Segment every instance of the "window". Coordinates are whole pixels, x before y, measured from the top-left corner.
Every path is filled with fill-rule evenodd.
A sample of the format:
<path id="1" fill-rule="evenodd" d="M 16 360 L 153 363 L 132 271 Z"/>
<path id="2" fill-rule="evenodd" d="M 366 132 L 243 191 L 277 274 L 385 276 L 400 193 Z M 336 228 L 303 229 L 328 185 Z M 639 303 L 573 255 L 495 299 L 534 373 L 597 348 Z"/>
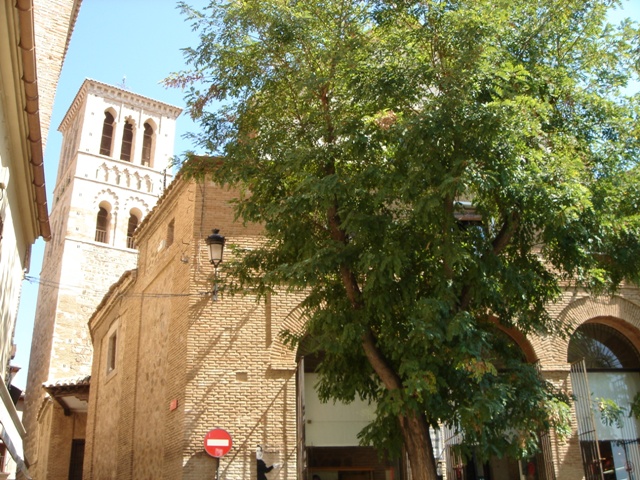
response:
<path id="1" fill-rule="evenodd" d="M 142 165 L 147 166 L 153 166 L 152 164 L 154 132 L 153 127 L 147 122 L 145 122 L 144 127 L 143 141 L 142 154 Z"/>
<path id="2" fill-rule="evenodd" d="M 108 232 L 109 228 L 110 216 L 109 212 L 104 206 L 100 206 L 97 216 L 96 224 L 95 241 L 102 243 L 108 243 Z"/>
<path id="3" fill-rule="evenodd" d="M 640 371 L 640 356 L 631 341 L 617 330 L 607 325 L 596 323 L 589 323 L 580 326 L 573 335 L 569 343 L 568 354 L 568 362 L 572 363 L 584 359 L 587 371 L 609 371 L 621 369 Z"/>
<path id="4" fill-rule="evenodd" d="M 167 229 L 167 234 L 166 239 L 165 246 L 168 247 L 173 243 L 174 239 L 175 220 L 173 218 L 169 223 Z"/>
<path id="5" fill-rule="evenodd" d="M 5 468 L 7 459 L 6 455 L 7 451 L 6 447 L 4 444 L 0 444 L 0 472 L 5 472 Z"/>
<path id="6" fill-rule="evenodd" d="M 112 150 L 113 141 L 114 119 L 113 115 L 107 111 L 105 113 L 105 117 L 103 125 L 100 148 L 100 154 L 102 155 L 111 156 Z"/>
<path id="7" fill-rule="evenodd" d="M 138 217 L 133 213 L 131 213 L 128 223 L 127 234 L 127 248 L 133 249 L 135 246 L 134 242 L 133 235 L 139 223 Z"/>
<path id="8" fill-rule="evenodd" d="M 133 148 L 134 129 L 132 121 L 127 121 L 124 127 L 120 159 L 126 161 L 131 161 L 131 156 Z"/>
<path id="9" fill-rule="evenodd" d="M 594 322 L 580 325 L 572 336 L 569 342 L 567 359 L 571 364 L 571 379 L 578 429 L 578 436 L 586 479 L 629 480 L 629 466 L 640 464 L 640 450 L 636 447 L 640 433 L 640 423 L 631 413 L 631 406 L 636 396 L 640 394 L 640 355 L 634 345 L 623 333 L 608 325 Z M 608 407 L 615 405 L 624 413 L 614 421 L 607 415 Z"/>
<path id="10" fill-rule="evenodd" d="M 114 331 L 109 337 L 108 341 L 107 352 L 107 373 L 110 373 L 115 370 L 116 366 L 117 346 L 117 331 Z"/>

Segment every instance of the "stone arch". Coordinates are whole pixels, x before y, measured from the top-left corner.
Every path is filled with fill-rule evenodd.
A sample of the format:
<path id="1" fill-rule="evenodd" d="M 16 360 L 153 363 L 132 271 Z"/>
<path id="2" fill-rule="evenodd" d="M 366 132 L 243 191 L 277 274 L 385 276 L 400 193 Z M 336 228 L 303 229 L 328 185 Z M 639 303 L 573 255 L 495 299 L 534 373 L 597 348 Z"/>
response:
<path id="1" fill-rule="evenodd" d="M 303 312 L 302 304 L 297 304 L 286 316 L 280 325 L 280 328 L 269 348 L 269 368 L 276 370 L 281 370 L 296 371 L 296 349 L 289 346 L 284 343 L 282 333 L 287 332 L 300 337 L 305 333 L 306 321 Z"/>
<path id="2" fill-rule="evenodd" d="M 119 199 L 116 193 L 110 189 L 107 188 L 100 191 L 96 194 L 93 200 L 93 211 L 97 211 L 100 207 L 101 203 L 106 201 L 110 204 L 112 208 L 112 212 L 116 212 L 119 211 Z"/>
<path id="3" fill-rule="evenodd" d="M 120 160 L 131 162 L 133 161 L 133 156 L 135 149 L 136 138 L 138 127 L 135 119 L 130 115 L 126 117 L 122 127 L 122 136 L 120 148 Z"/>
<path id="4" fill-rule="evenodd" d="M 570 303 L 562 310 L 558 316 L 559 321 L 564 325 L 568 325 L 572 333 L 581 325 L 587 323 L 602 323 L 617 329 L 629 338 L 629 339 L 640 352 L 640 306 L 633 302 L 619 295 L 615 295 L 611 297 L 597 297 L 585 296 Z M 567 353 L 569 338 L 553 336 L 541 339 L 537 346 L 538 353 L 541 360 L 546 366 L 555 365 L 567 365 Z"/>
<path id="5" fill-rule="evenodd" d="M 114 214 L 112 203 L 106 200 L 100 201 L 96 215 L 95 232 L 94 240 L 97 242 L 107 244 L 111 242 L 112 238 L 112 233 L 114 229 L 116 216 Z"/>
<path id="6" fill-rule="evenodd" d="M 507 328 L 497 323 L 498 328 L 512 339 L 517 345 L 520 349 L 524 355 L 527 362 L 530 363 L 535 363 L 539 360 L 531 342 L 529 341 L 523 333 L 518 330 L 514 328 Z"/>
<path id="7" fill-rule="evenodd" d="M 113 168 L 114 178 L 114 182 L 116 185 L 120 185 L 122 173 L 120 169 L 117 166 Z"/>
<path id="8" fill-rule="evenodd" d="M 133 173 L 133 177 L 134 185 L 131 187 L 137 190 L 141 190 L 141 186 L 142 178 L 138 172 Z"/>
<path id="9" fill-rule="evenodd" d="M 283 343 L 282 332 L 289 332 L 294 335 L 301 337 L 305 332 L 306 323 L 301 304 L 299 304 L 291 310 L 285 318 L 277 335 L 270 347 L 269 354 L 269 361 L 271 368 L 281 370 L 295 370 L 296 366 L 296 351 Z M 532 343 L 518 329 L 506 328 L 498 324 L 498 328 L 507 334 L 519 346 L 528 362 L 534 363 L 539 360 Z"/>
<path id="10" fill-rule="evenodd" d="M 143 199 L 139 197 L 135 197 L 131 196 L 124 202 L 124 206 L 123 211 L 128 212 L 132 210 L 138 210 L 141 216 L 140 220 L 144 219 L 149 212 L 151 208 L 149 204 Z"/>

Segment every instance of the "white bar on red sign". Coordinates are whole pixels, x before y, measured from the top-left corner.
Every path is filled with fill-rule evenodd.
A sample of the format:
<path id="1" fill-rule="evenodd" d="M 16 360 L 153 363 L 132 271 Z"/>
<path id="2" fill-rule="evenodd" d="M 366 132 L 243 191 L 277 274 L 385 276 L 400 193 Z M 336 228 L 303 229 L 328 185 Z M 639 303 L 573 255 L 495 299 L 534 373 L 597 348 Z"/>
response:
<path id="1" fill-rule="evenodd" d="M 227 439 L 207 439 L 207 446 L 229 446 L 229 440 Z"/>

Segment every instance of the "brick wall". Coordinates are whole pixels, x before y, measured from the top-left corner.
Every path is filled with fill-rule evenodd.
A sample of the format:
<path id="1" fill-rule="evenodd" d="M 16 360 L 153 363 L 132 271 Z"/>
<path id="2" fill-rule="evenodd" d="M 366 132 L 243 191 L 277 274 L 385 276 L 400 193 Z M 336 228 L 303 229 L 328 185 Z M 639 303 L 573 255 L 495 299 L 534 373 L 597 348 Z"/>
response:
<path id="1" fill-rule="evenodd" d="M 228 202 L 234 194 L 209 183 L 199 184 L 178 180 L 162 200 L 139 234 L 140 255 L 136 279 L 108 300 L 94 315 L 90 325 L 96 349 L 104 347 L 107 332 L 116 325 L 123 344 L 120 361 L 127 367 L 111 379 L 104 378 L 103 365 L 94 361 L 89 420 L 91 459 L 86 459 L 86 479 L 106 479 L 109 471 L 116 471 L 119 479 L 149 478 L 186 479 L 212 478 L 217 467 L 220 479 L 255 478 L 255 446 L 264 445 L 266 463 L 283 463 L 278 479 L 296 479 L 296 414 L 295 353 L 283 345 L 278 333 L 285 328 L 298 332 L 304 327 L 297 309 L 300 297 L 281 294 L 258 302 L 253 296 L 221 297 L 217 303 L 200 293 L 210 291 L 213 268 L 208 262 L 204 238 L 217 227 L 230 243 L 247 249 L 262 242 L 260 227 L 235 223 Z M 617 327 L 640 348 L 640 296 L 636 288 L 626 287 L 613 299 L 591 298 L 581 291 L 567 290 L 558 303 L 548 307 L 554 315 L 575 327 L 587 321 L 599 321 Z M 534 361 L 539 358 L 544 376 L 564 391 L 571 392 L 566 339 L 533 337 L 520 340 Z M 574 435 L 567 441 L 557 441 L 552 431 L 552 448 L 557 478 L 564 480 L 583 479 L 582 461 L 574 424 Z M 225 428 L 235 441 L 231 452 L 218 461 L 204 453 L 203 438 L 211 428 Z M 174 242 L 168 246 L 161 243 L 172 220 L 176 231 Z M 101 432 L 114 431 L 117 424 L 118 440 L 108 439 Z M 117 458 L 99 455 L 118 446 Z M 227 247 L 224 260 L 229 261 L 231 253 Z"/>
<path id="2" fill-rule="evenodd" d="M 117 319 L 119 335 L 123 342 L 121 354 L 127 368 L 108 380 L 97 358 L 93 365 L 89 420 L 88 452 L 85 471 L 89 478 L 103 478 L 110 470 L 117 469 L 119 479 L 134 478 L 200 479 L 210 477 L 219 462 L 202 451 L 206 431 L 218 427 L 227 429 L 234 440 L 234 448 L 219 464 L 220 478 L 248 478 L 255 475 L 255 445 L 265 445 L 265 460 L 285 463 L 281 478 L 295 478 L 295 371 L 293 352 L 285 368 L 271 368 L 270 348 L 285 314 L 298 304 L 299 299 L 277 299 L 268 307 L 251 297 L 222 297 L 214 303 L 210 295 L 213 270 L 209 262 L 204 239 L 214 227 L 220 228 L 229 243 L 249 247 L 260 242 L 261 228 L 254 226 L 244 227 L 233 222 L 233 214 L 227 202 L 234 194 L 209 184 L 177 182 L 139 234 L 140 255 L 136 280 L 107 312 L 98 311 L 90 322 L 96 350 L 104 347 L 106 333 Z M 111 447 L 98 432 L 114 427 L 101 419 L 118 417 L 118 461 L 96 454 Z M 170 221 L 174 222 L 175 238 L 171 246 L 162 245 Z M 224 259 L 229 260 L 231 253 L 227 248 Z"/>

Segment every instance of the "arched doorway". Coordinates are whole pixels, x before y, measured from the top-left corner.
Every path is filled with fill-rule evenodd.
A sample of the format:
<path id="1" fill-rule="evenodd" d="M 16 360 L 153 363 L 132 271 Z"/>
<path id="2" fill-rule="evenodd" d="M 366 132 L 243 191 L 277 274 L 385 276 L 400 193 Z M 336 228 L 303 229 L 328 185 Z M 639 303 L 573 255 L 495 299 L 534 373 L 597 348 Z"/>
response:
<path id="1" fill-rule="evenodd" d="M 555 475 L 548 432 L 537 432 L 538 446 L 538 452 L 522 458 L 515 458 L 504 453 L 491 456 L 488 460 L 484 460 L 473 452 L 465 457 L 458 452 L 457 445 L 463 443 L 463 435 L 446 426 L 443 428 L 446 456 L 447 480 L 555 480 Z M 531 345 L 523 334 L 513 329 L 509 330 L 496 326 L 493 342 L 493 348 L 487 352 L 485 358 L 490 361 L 501 375 L 513 375 L 518 363 L 533 368 L 537 368 L 537 359 Z M 504 435 L 508 436 L 511 432 L 505 430 Z"/>
<path id="2" fill-rule="evenodd" d="M 640 391 L 640 355 L 632 342 L 616 328 L 599 322 L 589 322 L 578 327 L 570 339 L 568 350 L 568 361 L 571 365 L 571 380 L 574 394 L 579 438 L 586 480 L 638 480 L 639 476 L 640 462 L 639 439 L 640 425 L 631 411 L 631 406 Z"/>

